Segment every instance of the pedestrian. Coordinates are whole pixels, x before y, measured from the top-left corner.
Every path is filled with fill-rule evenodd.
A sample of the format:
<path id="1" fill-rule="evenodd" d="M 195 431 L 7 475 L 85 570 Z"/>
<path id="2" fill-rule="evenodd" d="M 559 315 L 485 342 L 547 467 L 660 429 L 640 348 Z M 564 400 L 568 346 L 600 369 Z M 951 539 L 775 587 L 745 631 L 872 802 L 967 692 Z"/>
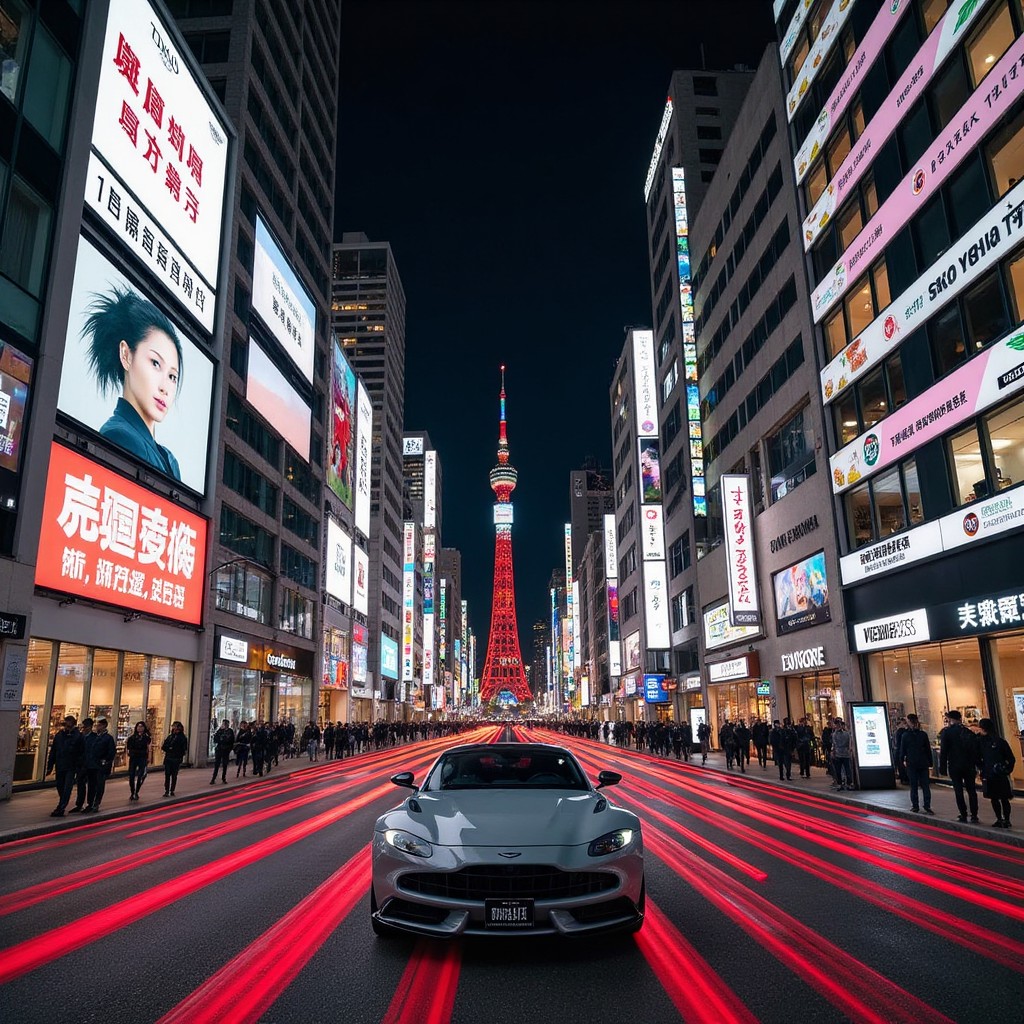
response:
<path id="1" fill-rule="evenodd" d="M 175 795 L 175 789 L 179 771 L 187 752 L 188 743 L 183 724 L 179 721 L 173 721 L 171 727 L 171 731 L 162 744 L 162 749 L 164 753 L 165 797 Z"/>
<path id="2" fill-rule="evenodd" d="M 749 765 L 750 760 L 749 755 L 751 732 L 746 726 L 744 719 L 740 719 L 734 729 L 734 736 L 736 744 L 736 754 L 738 766 L 744 774 L 746 770 L 746 765 Z"/>
<path id="3" fill-rule="evenodd" d="M 847 730 L 844 720 L 836 718 L 833 724 L 833 731 L 831 737 L 831 743 L 834 786 L 841 791 L 854 789 L 852 769 L 852 734 Z"/>
<path id="4" fill-rule="evenodd" d="M 768 756 L 767 752 L 768 748 L 770 731 L 768 724 L 758 717 L 753 724 L 751 731 L 751 736 L 759 764 L 765 771 L 768 763 Z"/>
<path id="5" fill-rule="evenodd" d="M 979 745 L 981 772 L 985 796 L 990 800 L 997 819 L 993 826 L 1010 829 L 1010 802 L 1013 796 L 1011 776 L 1016 760 L 1008 742 L 997 734 L 993 721 L 988 718 L 982 718 L 979 723 L 982 734 Z"/>
<path id="6" fill-rule="evenodd" d="M 671 741 L 674 755 L 677 760 L 681 760 L 682 756 L 683 737 L 681 727 L 679 723 L 674 723 L 671 730 Z"/>
<path id="7" fill-rule="evenodd" d="M 811 776 L 810 772 L 814 737 L 813 729 L 806 717 L 801 718 L 795 730 L 797 737 L 797 747 L 796 751 L 798 759 L 800 777 L 809 779 Z"/>
<path id="8" fill-rule="evenodd" d="M 933 764 L 933 760 L 931 744 L 926 732 L 921 729 L 918 716 L 912 713 L 907 715 L 908 729 L 902 734 L 898 762 L 905 767 L 909 781 L 912 812 L 919 812 L 919 788 L 923 799 L 923 811 L 927 814 L 935 814 L 931 807 L 930 779 L 929 774 Z"/>
<path id="9" fill-rule="evenodd" d="M 828 775 L 833 776 L 833 784 L 835 783 L 834 774 L 834 768 L 832 762 L 832 756 L 833 744 L 832 739 L 834 731 L 833 720 L 831 717 L 827 719 L 821 735 L 821 741 L 822 755 L 825 765 L 825 769 Z"/>
<path id="10" fill-rule="evenodd" d="M 75 767 L 75 778 L 76 800 L 75 804 L 67 813 L 78 813 L 83 811 L 87 803 L 88 773 L 86 762 L 87 748 L 92 741 L 93 727 L 94 723 L 92 717 L 86 717 L 81 720 L 79 731 L 82 741 L 79 759 Z"/>
<path id="11" fill-rule="evenodd" d="M 773 752 L 774 761 L 778 768 L 780 781 L 791 780 L 792 761 L 797 741 L 796 734 L 790 720 L 787 716 L 780 725 L 779 720 L 775 720 L 770 735 L 770 740 Z"/>
<path id="12" fill-rule="evenodd" d="M 262 777 L 264 773 L 264 766 L 266 758 L 267 744 L 267 732 L 264 722 L 260 719 L 252 729 L 251 744 L 251 753 L 254 772 L 254 776 Z"/>
<path id="13" fill-rule="evenodd" d="M 221 780 L 223 784 L 227 783 L 226 773 L 230 762 L 230 756 L 235 744 L 235 735 L 234 730 L 230 728 L 229 720 L 225 719 L 213 737 L 215 759 L 212 778 L 210 782 L 211 786 L 216 783 L 218 770 L 221 774 Z"/>
<path id="14" fill-rule="evenodd" d="M 691 724 L 685 720 L 680 727 L 682 739 L 682 745 L 684 760 L 689 762 L 691 754 L 693 742 L 693 732 Z"/>
<path id="15" fill-rule="evenodd" d="M 898 755 L 903 736 L 907 731 L 909 727 L 906 717 L 901 717 L 897 719 L 896 728 L 893 739 L 893 747 L 897 769 L 897 774 L 898 782 L 904 785 L 909 784 L 909 778 L 905 766 L 901 763 Z"/>
<path id="16" fill-rule="evenodd" d="M 721 728 L 720 727 L 719 738 L 720 745 L 725 752 L 727 769 L 731 771 L 736 755 L 736 739 L 734 726 L 726 719 Z"/>
<path id="17" fill-rule="evenodd" d="M 333 759 L 334 755 L 335 745 L 336 730 L 332 721 L 328 720 L 323 732 L 323 738 L 325 753 L 325 760 L 329 761 Z M 347 732 L 345 739 L 347 743 Z"/>
<path id="18" fill-rule="evenodd" d="M 57 807 L 50 813 L 52 817 L 64 816 L 75 782 L 77 767 L 83 758 L 84 748 L 82 737 L 76 726 L 76 717 L 69 715 L 64 718 L 62 727 L 54 736 L 48 756 L 45 775 L 55 770 L 55 781 L 58 799 Z"/>
<path id="19" fill-rule="evenodd" d="M 139 797 L 139 792 L 148 772 L 149 751 L 152 742 L 152 738 L 145 721 L 138 721 L 126 742 L 125 747 L 129 770 L 130 801 L 137 801 Z"/>
<path id="20" fill-rule="evenodd" d="M 702 757 L 702 765 L 706 765 L 707 758 L 710 748 L 711 729 L 706 721 L 701 721 L 698 727 L 698 740 L 700 744 Z"/>
<path id="21" fill-rule="evenodd" d="M 251 733 L 249 725 L 246 721 L 240 721 L 234 748 L 236 764 L 236 778 L 247 776 L 247 771 L 251 741 Z"/>
<path id="22" fill-rule="evenodd" d="M 978 823 L 978 799 L 976 783 L 976 766 L 980 759 L 979 736 L 963 724 L 961 711 L 953 709 L 947 712 L 949 722 L 940 735 L 940 774 L 948 775 L 952 784 L 958 809 L 958 821 L 967 822 L 969 809 L 971 822 Z"/>
<path id="23" fill-rule="evenodd" d="M 302 737 L 303 745 L 308 754 L 309 761 L 312 762 L 318 760 L 318 753 L 321 734 L 319 728 L 314 721 L 310 721 L 304 729 Z"/>
<path id="24" fill-rule="evenodd" d="M 91 746 L 87 749 L 86 758 L 89 777 L 89 800 L 85 811 L 98 813 L 105 791 L 106 782 L 112 772 L 117 753 L 115 740 L 108 730 L 108 722 L 104 717 L 96 721 Z"/>

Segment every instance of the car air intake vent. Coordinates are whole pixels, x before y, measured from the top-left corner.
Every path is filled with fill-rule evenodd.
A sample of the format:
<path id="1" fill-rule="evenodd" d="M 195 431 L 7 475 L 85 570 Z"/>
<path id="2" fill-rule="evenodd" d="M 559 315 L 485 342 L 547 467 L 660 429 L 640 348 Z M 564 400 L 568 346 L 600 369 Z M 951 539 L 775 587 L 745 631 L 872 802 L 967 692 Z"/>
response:
<path id="1" fill-rule="evenodd" d="M 463 900 L 479 901 L 495 898 L 565 899 L 609 891 L 619 885 L 617 876 L 607 872 L 566 872 L 552 866 L 512 864 L 510 865 L 476 866 L 450 873 L 413 873 L 400 876 L 399 886 L 406 891 L 424 895 Z"/>

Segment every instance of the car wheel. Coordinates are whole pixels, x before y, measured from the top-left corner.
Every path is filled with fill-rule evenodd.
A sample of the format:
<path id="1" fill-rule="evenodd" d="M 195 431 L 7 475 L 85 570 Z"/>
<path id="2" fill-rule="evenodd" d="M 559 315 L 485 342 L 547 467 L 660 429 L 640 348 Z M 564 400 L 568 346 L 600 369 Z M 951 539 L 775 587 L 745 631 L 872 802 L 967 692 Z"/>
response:
<path id="1" fill-rule="evenodd" d="M 639 918 L 629 929 L 629 934 L 636 934 L 642 928 L 644 919 L 646 902 L 646 884 L 645 877 L 642 881 L 640 895 L 637 903 L 637 907 Z"/>
<path id="2" fill-rule="evenodd" d="M 370 897 L 371 927 L 374 934 L 379 937 L 385 938 L 394 936 L 395 933 L 393 929 L 377 920 L 375 916 L 378 910 L 375 893 L 371 885 Z"/>

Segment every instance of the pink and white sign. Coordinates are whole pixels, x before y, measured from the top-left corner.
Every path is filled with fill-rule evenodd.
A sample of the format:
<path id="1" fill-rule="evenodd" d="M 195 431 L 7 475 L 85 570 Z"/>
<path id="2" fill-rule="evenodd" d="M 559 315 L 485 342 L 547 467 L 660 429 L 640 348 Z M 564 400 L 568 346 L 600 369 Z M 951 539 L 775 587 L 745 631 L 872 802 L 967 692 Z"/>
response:
<path id="1" fill-rule="evenodd" d="M 900 460 L 921 446 L 1024 388 L 1024 332 L 1018 331 L 1004 338 L 883 420 L 831 457 L 830 464 L 834 493 L 841 493 L 865 478 Z"/>
<path id="2" fill-rule="evenodd" d="M 859 95 L 858 90 L 862 78 L 871 68 L 905 13 L 913 6 L 905 0 L 893 0 L 888 4 L 882 5 L 862 43 L 840 79 L 801 146 L 794 161 L 797 183 L 802 182 L 811 164 L 816 160 L 833 127 L 849 108 L 855 98 Z"/>
<path id="3" fill-rule="evenodd" d="M 853 8 L 852 0 L 839 0 L 832 6 L 822 22 L 819 33 L 813 44 L 787 97 L 787 117 L 791 121 L 811 84 L 817 76 L 826 58 L 838 39 L 841 31 Z"/>
<path id="4" fill-rule="evenodd" d="M 721 488 L 729 596 L 729 620 L 732 625 L 760 625 L 759 597 L 755 565 L 754 539 L 749 477 L 741 474 L 726 474 L 721 477 Z"/>
<path id="5" fill-rule="evenodd" d="M 909 173 L 867 224 L 812 295 L 813 316 L 817 323 L 839 301 L 874 254 L 880 253 L 984 138 L 1004 117 L 1024 91 L 1024 36 L 1017 39 L 939 136 L 928 148 L 915 169 Z"/>
<path id="6" fill-rule="evenodd" d="M 870 168 L 876 155 L 929 84 L 937 71 L 985 8 L 988 0 L 982 0 L 974 5 L 953 5 L 931 33 L 865 129 L 804 222 L 803 234 L 805 249 L 809 249 L 831 220 L 836 211 Z M 801 154 L 797 157 L 798 181 L 817 155 L 816 148 L 825 142 L 839 114 L 827 121 L 819 142 L 814 142 L 801 172 Z M 862 48 L 864 50 L 881 17 L 890 9 L 884 4 Z M 838 92 L 856 68 L 859 55 L 851 64 L 844 79 L 837 88 Z M 821 121 L 821 116 L 807 141 L 817 138 Z M 847 95 L 853 98 L 852 87 Z"/>
<path id="7" fill-rule="evenodd" d="M 859 336 L 821 371 L 822 392 L 825 403 L 832 401 L 891 352 L 914 330 L 921 326 L 941 308 L 999 262 L 1024 237 L 1024 181 L 1010 191 L 879 315 Z"/>

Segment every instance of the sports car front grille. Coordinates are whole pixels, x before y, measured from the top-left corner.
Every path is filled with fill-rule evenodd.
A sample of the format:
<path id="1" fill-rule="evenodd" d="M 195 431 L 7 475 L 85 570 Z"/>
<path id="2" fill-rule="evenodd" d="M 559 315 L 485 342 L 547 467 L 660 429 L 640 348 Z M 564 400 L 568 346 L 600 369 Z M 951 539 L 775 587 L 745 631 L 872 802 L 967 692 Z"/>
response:
<path id="1" fill-rule="evenodd" d="M 456 872 L 446 873 L 413 873 L 402 875 L 399 880 L 399 887 L 407 892 L 460 900 L 481 901 L 487 899 L 506 898 L 567 899 L 609 891 L 619 885 L 617 876 L 608 872 L 567 872 L 552 866 L 511 864 L 468 867 Z"/>

